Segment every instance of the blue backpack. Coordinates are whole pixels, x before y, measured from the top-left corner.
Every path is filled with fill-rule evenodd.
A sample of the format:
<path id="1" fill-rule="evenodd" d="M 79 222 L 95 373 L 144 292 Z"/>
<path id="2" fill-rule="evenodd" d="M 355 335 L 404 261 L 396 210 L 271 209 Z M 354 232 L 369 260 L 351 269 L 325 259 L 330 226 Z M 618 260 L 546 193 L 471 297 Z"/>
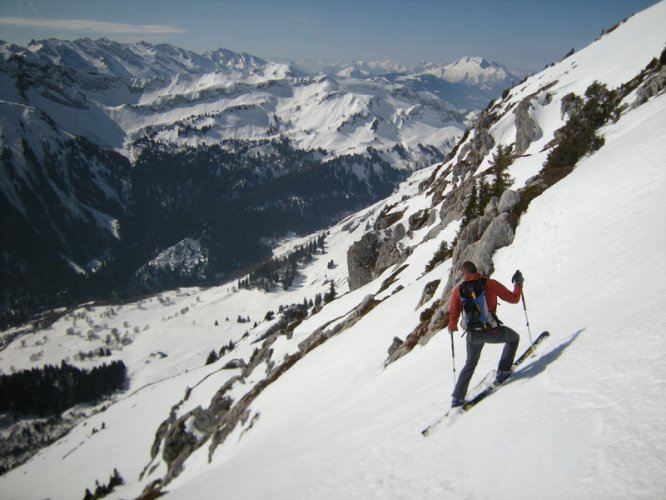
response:
<path id="1" fill-rule="evenodd" d="M 485 290 L 486 286 L 486 278 L 483 278 L 464 282 L 459 285 L 459 290 L 462 306 L 462 326 L 465 331 L 470 332 L 477 332 L 495 329 L 501 324 L 495 315 L 488 309 Z"/>

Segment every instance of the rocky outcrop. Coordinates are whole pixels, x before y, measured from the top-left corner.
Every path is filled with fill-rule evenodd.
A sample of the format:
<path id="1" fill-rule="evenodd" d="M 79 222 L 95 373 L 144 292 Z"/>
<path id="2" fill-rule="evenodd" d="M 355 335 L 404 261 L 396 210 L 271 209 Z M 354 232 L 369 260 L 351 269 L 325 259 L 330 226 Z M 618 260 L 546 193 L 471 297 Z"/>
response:
<path id="1" fill-rule="evenodd" d="M 352 291 L 357 289 L 372 281 L 387 269 L 403 261 L 407 254 L 398 242 L 407 234 L 403 223 L 395 223 L 402 218 L 402 212 L 398 218 L 383 210 L 375 225 L 375 229 L 363 235 L 361 239 L 350 246 L 347 252 L 348 284 Z M 422 216 L 427 222 L 428 214 Z M 390 227 L 389 222 L 394 226 Z"/>
<path id="2" fill-rule="evenodd" d="M 386 205 L 382 210 L 378 216 L 373 226 L 374 229 L 378 231 L 387 229 L 393 225 L 400 220 L 401 220 L 404 214 L 404 211 L 400 212 L 392 212 L 393 205 Z"/>
<path id="3" fill-rule="evenodd" d="M 643 84 L 638 90 L 636 98 L 632 107 L 637 107 L 647 102 L 650 98 L 655 96 L 662 92 L 666 89 L 666 65 L 663 65 L 660 70 L 646 81 Z"/>
<path id="4" fill-rule="evenodd" d="M 375 277 L 379 276 L 382 272 L 396 264 L 402 260 L 403 255 L 397 244 L 393 240 L 389 239 L 380 245 L 379 250 L 372 275 Z"/>
<path id="5" fill-rule="evenodd" d="M 374 279 L 374 269 L 379 253 L 380 244 L 378 234 L 373 231 L 367 233 L 357 242 L 350 246 L 347 253 L 348 283 L 350 290 L 355 290 L 365 285 Z"/>
<path id="6" fill-rule="evenodd" d="M 390 347 L 389 346 L 388 352 L 389 356 L 393 355 L 397 350 L 404 342 L 399 338 L 398 337 L 394 337 L 393 341 Z"/>
<path id="7" fill-rule="evenodd" d="M 238 358 L 235 358 L 226 363 L 222 368 L 223 369 L 245 369 L 247 366 L 246 362 L 242 359 Z"/>
<path id="8" fill-rule="evenodd" d="M 497 205 L 497 209 L 499 213 L 506 213 L 515 211 L 516 208 L 520 202 L 521 198 L 521 194 L 517 192 L 510 189 L 506 189 L 502 194 Z"/>
<path id="9" fill-rule="evenodd" d="M 438 287 L 442 280 L 437 279 L 428 283 L 424 288 L 422 295 L 417 306 L 417 310 L 419 308 L 432 299 Z"/>
<path id="10" fill-rule="evenodd" d="M 429 221 L 430 211 L 426 209 L 421 210 L 413 214 L 408 218 L 409 228 L 412 231 L 416 231 L 424 227 Z"/>
<path id="11" fill-rule="evenodd" d="M 514 153 L 516 157 L 524 154 L 527 150 L 532 142 L 540 138 L 543 133 L 536 121 L 531 118 L 529 111 L 532 106 L 532 101 L 531 96 L 524 99 L 519 103 L 514 112 L 515 116 L 516 134 Z"/>
<path id="12" fill-rule="evenodd" d="M 493 148 L 495 144 L 494 138 L 484 129 L 477 129 L 472 139 L 461 148 L 459 157 L 461 158 L 453 168 L 453 172 L 454 178 L 462 178 L 469 172 L 475 170 L 480 164 L 484 158 Z"/>
<path id="13" fill-rule="evenodd" d="M 441 206 L 440 213 L 441 226 L 445 227 L 451 222 L 462 218 L 469 198 L 472 192 L 475 180 L 470 179 L 456 189 L 453 190 L 445 196 Z"/>
<path id="14" fill-rule="evenodd" d="M 404 238 L 407 233 L 407 232 L 403 224 L 399 223 L 395 227 L 391 229 L 390 235 L 390 239 L 395 243 L 399 241 Z"/>
<path id="15" fill-rule="evenodd" d="M 475 263 L 479 272 L 485 275 L 490 275 L 494 270 L 492 262 L 492 256 L 496 250 L 510 244 L 513 240 L 517 223 L 517 216 L 506 212 L 500 214 L 490 222 L 487 217 L 481 217 L 472 222 L 480 221 L 476 224 L 471 223 L 462 233 L 453 255 L 454 269 L 461 263 L 468 260 Z"/>

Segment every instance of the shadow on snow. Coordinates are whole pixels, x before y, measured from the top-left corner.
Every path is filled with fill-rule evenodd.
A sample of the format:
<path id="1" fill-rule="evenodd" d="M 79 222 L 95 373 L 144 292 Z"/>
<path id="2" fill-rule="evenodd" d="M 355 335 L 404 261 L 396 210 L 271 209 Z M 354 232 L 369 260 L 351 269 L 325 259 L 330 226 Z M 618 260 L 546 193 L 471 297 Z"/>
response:
<path id="1" fill-rule="evenodd" d="M 536 359 L 524 368 L 519 370 L 507 381 L 507 385 L 514 381 L 533 377 L 543 372 L 548 366 L 559 358 L 562 354 L 578 337 L 585 329 L 584 327 L 576 332 L 569 338 L 542 356 Z"/>

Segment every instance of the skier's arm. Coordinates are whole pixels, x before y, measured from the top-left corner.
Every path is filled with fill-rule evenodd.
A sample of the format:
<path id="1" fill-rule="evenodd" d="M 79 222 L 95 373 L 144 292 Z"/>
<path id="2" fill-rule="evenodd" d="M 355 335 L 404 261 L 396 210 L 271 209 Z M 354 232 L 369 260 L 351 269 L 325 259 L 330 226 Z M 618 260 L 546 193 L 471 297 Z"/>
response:
<path id="1" fill-rule="evenodd" d="M 492 287 L 492 291 L 500 298 L 506 302 L 511 303 L 518 303 L 521 297 L 523 285 L 519 283 L 514 284 L 513 292 L 500 283 L 492 279 L 487 281 L 487 287 Z"/>
<path id="2" fill-rule="evenodd" d="M 449 316 L 448 329 L 451 333 L 458 330 L 458 322 L 461 311 L 461 304 L 459 290 L 456 286 L 453 291 L 451 299 L 449 311 Z"/>

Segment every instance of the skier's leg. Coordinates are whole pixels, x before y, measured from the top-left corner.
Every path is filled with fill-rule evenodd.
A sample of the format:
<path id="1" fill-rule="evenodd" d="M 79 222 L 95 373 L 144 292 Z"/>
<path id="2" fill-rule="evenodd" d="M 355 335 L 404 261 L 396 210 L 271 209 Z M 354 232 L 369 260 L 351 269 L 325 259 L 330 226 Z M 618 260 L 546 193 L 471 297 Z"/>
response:
<path id="1" fill-rule="evenodd" d="M 499 372 L 511 370 L 519 343 L 520 338 L 518 333 L 502 324 L 499 328 L 497 341 L 505 344 L 500 359 L 498 366 L 498 370 Z"/>
<path id="2" fill-rule="evenodd" d="M 452 395 L 453 400 L 464 400 L 470 382 L 477 364 L 479 360 L 483 346 L 483 342 L 475 343 L 472 340 L 473 334 L 468 333 L 466 337 L 466 344 L 467 356 L 465 365 L 461 371 Z"/>

